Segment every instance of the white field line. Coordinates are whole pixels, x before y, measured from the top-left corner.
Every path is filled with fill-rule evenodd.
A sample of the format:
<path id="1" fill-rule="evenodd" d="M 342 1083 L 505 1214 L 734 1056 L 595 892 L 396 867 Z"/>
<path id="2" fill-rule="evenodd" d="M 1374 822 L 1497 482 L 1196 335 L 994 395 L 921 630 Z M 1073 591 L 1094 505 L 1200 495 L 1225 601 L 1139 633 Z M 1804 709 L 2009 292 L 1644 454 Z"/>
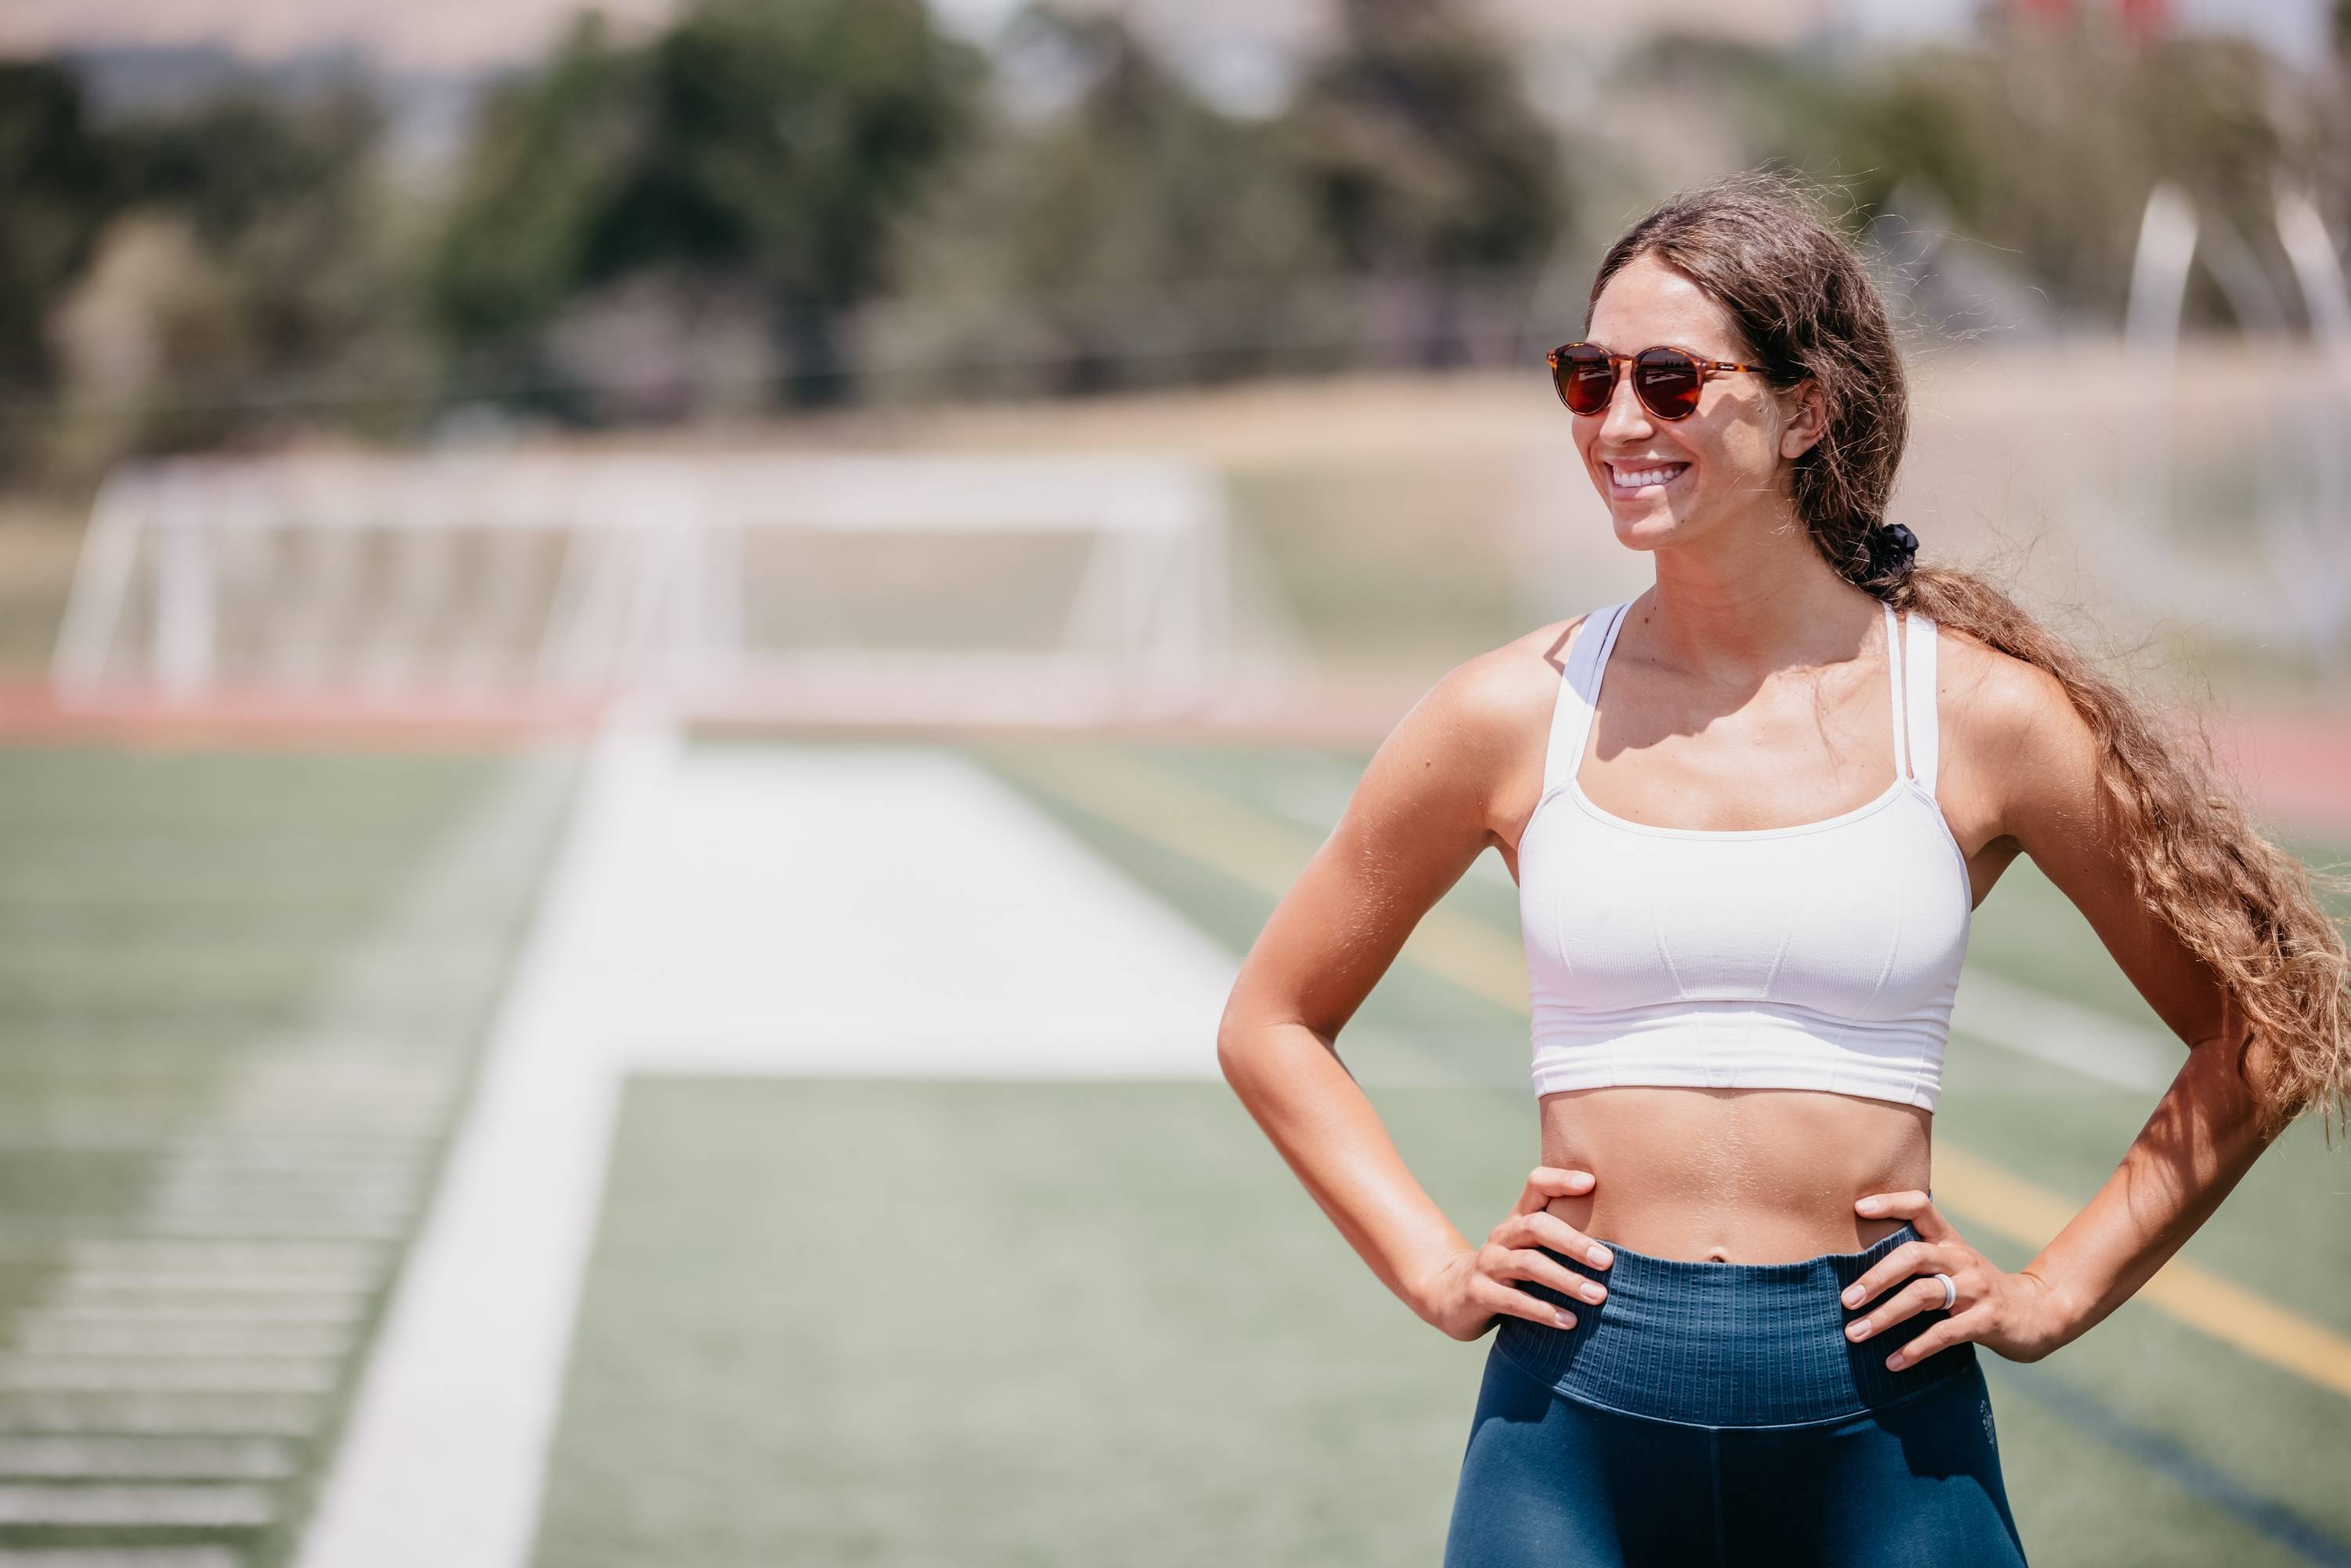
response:
<path id="1" fill-rule="evenodd" d="M 275 1512 L 271 1493 L 261 1488 L 236 1484 L 141 1486 L 100 1483 L 77 1486 L 0 1485 L 0 1526 L 249 1528 L 268 1525 Z"/>
<path id="2" fill-rule="evenodd" d="M 10 1348 L 20 1354 L 47 1357 L 111 1358 L 164 1357 L 188 1360 L 289 1359 L 327 1358 L 331 1364 L 348 1353 L 354 1336 L 351 1326 L 291 1325 L 282 1322 L 242 1321 L 208 1323 L 114 1323 L 75 1322 L 43 1312 L 20 1315 L 12 1325 Z"/>
<path id="3" fill-rule="evenodd" d="M 80 1390 L 77 1391 L 0 1391 L 0 1422 L 11 1434 L 75 1436 L 96 1432 L 175 1437 L 275 1437 L 308 1438 L 313 1436 L 320 1412 L 317 1396 L 275 1394 L 159 1393 Z"/>
<path id="4" fill-rule="evenodd" d="M 259 1394 L 328 1395 L 337 1386 L 337 1358 L 188 1358 L 152 1354 L 131 1356 L 70 1356 L 0 1354 L 0 1392 Z"/>
<path id="5" fill-rule="evenodd" d="M 225 1547 L 73 1547 L 0 1551 L 0 1568 L 246 1568 L 246 1558 Z"/>
<path id="6" fill-rule="evenodd" d="M 260 1267 L 194 1268 L 167 1264 L 147 1267 L 115 1264 L 76 1268 L 52 1287 L 60 1293 L 90 1292 L 180 1291 L 243 1294 L 363 1294 L 374 1285 L 373 1274 L 347 1270 L 277 1270 Z"/>
<path id="7" fill-rule="evenodd" d="M 135 1239 L 149 1245 L 68 1249 L 66 1260 L 69 1278 L 135 1281 L 192 1279 L 230 1287 L 249 1282 L 261 1289 L 366 1289 L 375 1281 L 387 1261 L 381 1244 L 370 1242 L 362 1249 L 340 1239 L 323 1246 L 303 1243 L 278 1243 L 239 1237 L 211 1243 L 151 1233 Z"/>
<path id="8" fill-rule="evenodd" d="M 182 1298 L 133 1301 L 118 1299 L 57 1301 L 22 1313 L 16 1319 L 20 1333 L 34 1332 L 35 1325 L 113 1325 L 142 1328 L 143 1332 L 168 1332 L 180 1326 L 243 1325 L 339 1325 L 354 1328 L 364 1315 L 365 1299 L 357 1295 L 324 1300 L 223 1298 L 196 1301 Z"/>
<path id="9" fill-rule="evenodd" d="M 1977 1039 L 2037 1058 L 2097 1082 L 2125 1089 L 2158 1094 L 2168 1087 L 2187 1056 L 2185 1044 L 2115 1017 L 1970 967 L 1964 974 L 1954 1002 L 1951 1028 Z"/>
<path id="10" fill-rule="evenodd" d="M 298 1452 L 291 1444 L 270 1438 L 201 1439 L 109 1437 L 0 1437 L 0 1475 L 19 1479 L 78 1479 L 284 1480 L 299 1471 Z"/>
<path id="11" fill-rule="evenodd" d="M 298 1554 L 298 1568 L 519 1568 L 528 1562 L 622 1077 L 630 1071 L 1207 1079 L 1216 1076 L 1214 1033 L 1238 962 L 981 768 L 949 753 L 908 747 L 747 748 L 686 754 L 673 735 L 623 721 L 603 737 L 503 1004 L 476 1091 L 429 1217 L 402 1272 Z"/>

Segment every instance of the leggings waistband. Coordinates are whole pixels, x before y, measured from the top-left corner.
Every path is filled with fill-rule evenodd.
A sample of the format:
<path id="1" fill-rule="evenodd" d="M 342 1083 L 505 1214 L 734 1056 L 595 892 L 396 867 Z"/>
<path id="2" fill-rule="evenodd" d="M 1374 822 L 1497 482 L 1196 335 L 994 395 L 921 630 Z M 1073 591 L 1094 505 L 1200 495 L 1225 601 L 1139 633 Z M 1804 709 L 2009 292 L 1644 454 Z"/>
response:
<path id="1" fill-rule="evenodd" d="M 1974 1364 L 1974 1344 L 1963 1341 L 1896 1372 L 1883 1364 L 1894 1350 L 1950 1314 L 1940 1307 L 1920 1312 L 1856 1344 L 1844 1338 L 1844 1325 L 1881 1304 L 1891 1291 L 1849 1310 L 1840 1292 L 1882 1258 L 1919 1234 L 1908 1222 L 1865 1249 L 1785 1262 L 1746 1264 L 1663 1258 L 1608 1242 L 1614 1261 L 1605 1270 L 1543 1247 L 1542 1252 L 1577 1274 L 1602 1281 L 1609 1294 L 1600 1305 L 1568 1298 L 1539 1281 L 1517 1281 L 1520 1289 L 1575 1313 L 1573 1329 L 1541 1324 L 1513 1314 L 1502 1315 L 1493 1350 L 1564 1395 L 1634 1415 L 1685 1424 L 1721 1427 L 1800 1425 L 1852 1416 L 1903 1399 Z"/>

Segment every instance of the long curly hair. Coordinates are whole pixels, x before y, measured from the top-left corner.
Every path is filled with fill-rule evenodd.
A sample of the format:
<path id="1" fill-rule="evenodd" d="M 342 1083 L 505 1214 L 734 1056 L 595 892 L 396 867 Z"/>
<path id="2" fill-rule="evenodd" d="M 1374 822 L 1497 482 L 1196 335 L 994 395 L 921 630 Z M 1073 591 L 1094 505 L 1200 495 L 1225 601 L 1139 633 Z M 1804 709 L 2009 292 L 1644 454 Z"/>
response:
<path id="1" fill-rule="evenodd" d="M 1824 398 L 1825 434 L 1792 464 L 1792 500 L 1818 550 L 1840 575 L 1899 610 L 1917 609 L 1938 623 L 2055 675 L 2098 742 L 2100 779 L 2117 808 L 2137 895 L 2223 984 L 2236 1017 L 2235 1071 L 2256 1105 L 2264 1140 L 2314 1106 L 2341 1116 L 2351 1095 L 2351 953 L 2314 890 L 2351 885 L 2351 879 L 2316 873 L 2264 837 L 2216 775 L 2201 722 L 2176 729 L 1993 582 L 1970 570 L 1916 563 L 1916 538 L 1883 516 L 1908 434 L 1909 398 L 1903 363 L 1883 298 L 1855 246 L 1838 232 L 1819 193 L 1795 175 L 1752 169 L 1673 195 L 1635 222 L 1606 252 L 1591 287 L 1584 329 L 1608 280 L 1637 256 L 1651 256 L 1686 276 L 1729 311 L 1768 381 L 1784 390 L 1811 376 Z"/>

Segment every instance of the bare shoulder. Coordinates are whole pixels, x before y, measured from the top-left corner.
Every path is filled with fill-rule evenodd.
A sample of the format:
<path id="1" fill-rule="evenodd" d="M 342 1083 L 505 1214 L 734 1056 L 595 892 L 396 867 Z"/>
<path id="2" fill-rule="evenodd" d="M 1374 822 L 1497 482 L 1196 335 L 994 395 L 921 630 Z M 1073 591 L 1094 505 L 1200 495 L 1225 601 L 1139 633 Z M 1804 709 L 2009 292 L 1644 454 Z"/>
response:
<path id="1" fill-rule="evenodd" d="M 2001 835 L 2028 844 L 2095 808 L 2099 742 L 2058 677 L 2044 668 L 1993 648 L 1969 632 L 1940 627 L 1937 691 L 1955 759 L 1978 778 Z"/>
<path id="2" fill-rule="evenodd" d="M 1466 817 L 1503 843 L 1512 843 L 1541 794 L 1544 754 L 1568 641 L 1583 617 L 1545 625 L 1458 664 L 1434 685 L 1389 733 L 1367 770 L 1359 800 L 1380 815 Z"/>
<path id="3" fill-rule="evenodd" d="M 1524 741 L 1530 730 L 1545 736 L 1557 697 L 1568 641 L 1583 619 L 1582 615 L 1545 625 L 1459 664 L 1434 686 L 1422 702 L 1469 744 L 1510 748 Z"/>

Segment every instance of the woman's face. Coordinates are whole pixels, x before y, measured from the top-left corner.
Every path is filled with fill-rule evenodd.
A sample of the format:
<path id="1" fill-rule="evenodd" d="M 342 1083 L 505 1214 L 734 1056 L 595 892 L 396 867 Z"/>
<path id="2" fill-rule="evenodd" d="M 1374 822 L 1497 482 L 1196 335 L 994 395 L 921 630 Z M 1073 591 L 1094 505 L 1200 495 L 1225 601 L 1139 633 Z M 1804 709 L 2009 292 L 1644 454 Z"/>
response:
<path id="1" fill-rule="evenodd" d="M 1592 480 L 1609 507 L 1619 540 L 1636 549 L 1692 539 L 1784 493 L 1783 463 L 1817 441 L 1814 407 L 1797 392 L 1775 393 L 1760 372 L 1719 373 L 1705 381 L 1697 412 L 1679 421 L 1657 420 L 1635 398 L 1629 367 L 1620 372 L 1608 407 L 1597 415 L 1573 415 L 1575 440 Z M 1727 310 L 1682 274 L 1646 253 L 1625 266 L 1608 281 L 1593 310 L 1588 339 L 1612 351 L 1629 354 L 1657 345 L 1678 347 L 1708 360 L 1753 362 Z"/>

